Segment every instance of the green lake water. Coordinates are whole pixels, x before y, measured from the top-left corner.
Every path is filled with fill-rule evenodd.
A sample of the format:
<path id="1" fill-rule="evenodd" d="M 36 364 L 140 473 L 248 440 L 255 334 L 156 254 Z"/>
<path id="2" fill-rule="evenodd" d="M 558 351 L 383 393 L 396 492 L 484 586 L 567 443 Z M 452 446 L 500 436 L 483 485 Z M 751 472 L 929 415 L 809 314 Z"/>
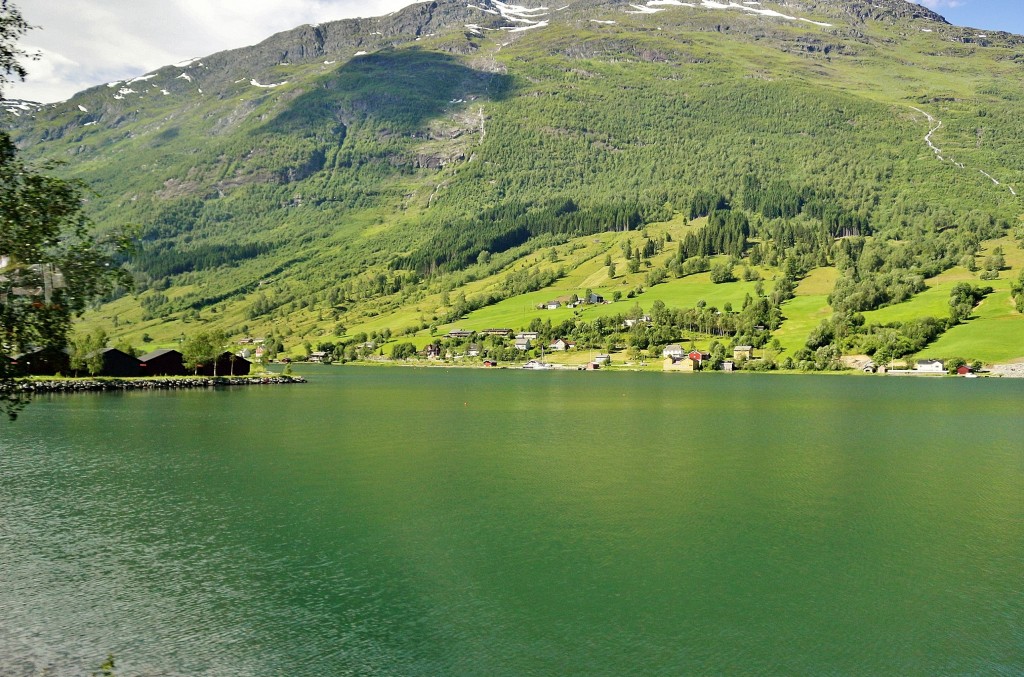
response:
<path id="1" fill-rule="evenodd" d="M 1024 675 L 1024 380 L 553 372 L 327 367 L 307 370 L 309 384 L 208 391 L 51 396 L 37 399 L 14 424 L 0 423 L 0 675 L 88 675 L 112 652 L 120 675 Z"/>

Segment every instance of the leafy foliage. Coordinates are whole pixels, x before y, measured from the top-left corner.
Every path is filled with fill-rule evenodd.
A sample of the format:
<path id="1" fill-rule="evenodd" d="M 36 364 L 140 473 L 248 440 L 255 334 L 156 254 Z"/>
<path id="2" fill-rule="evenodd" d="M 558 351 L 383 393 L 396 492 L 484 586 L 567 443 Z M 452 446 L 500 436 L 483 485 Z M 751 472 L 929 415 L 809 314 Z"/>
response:
<path id="1" fill-rule="evenodd" d="M 48 163 L 40 169 L 26 164 L 7 132 L 0 132 L 0 354 L 12 354 L 37 349 L 60 350 L 65 347 L 73 318 L 82 312 L 90 299 L 111 288 L 118 279 L 118 272 L 110 266 L 115 247 L 107 248 L 92 235 L 82 205 L 84 187 L 79 181 L 68 181 L 46 172 L 54 167 Z M 0 6 L 0 88 L 11 76 L 24 77 L 25 70 L 18 60 L 25 55 L 15 46 L 17 40 L 28 28 L 19 11 L 5 0 Z M 12 362 L 6 357 L 0 357 L 0 409 L 13 420 L 26 401 L 15 384 Z"/>

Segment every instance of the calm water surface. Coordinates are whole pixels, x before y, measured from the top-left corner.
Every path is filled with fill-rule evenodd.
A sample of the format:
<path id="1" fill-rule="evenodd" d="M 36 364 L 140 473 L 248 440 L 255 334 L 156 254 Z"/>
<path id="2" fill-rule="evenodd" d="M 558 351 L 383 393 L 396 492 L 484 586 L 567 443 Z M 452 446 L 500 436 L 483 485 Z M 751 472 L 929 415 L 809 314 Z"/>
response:
<path id="1" fill-rule="evenodd" d="M 88 675 L 112 651 L 122 675 L 580 675 L 784 674 L 829 675 L 1021 675 L 1024 662 L 1024 381 L 783 376 L 574 373 L 345 368 L 311 370 L 309 385 L 198 392 L 56 396 L 38 399 L 14 425 L 0 424 L 0 674 Z"/>

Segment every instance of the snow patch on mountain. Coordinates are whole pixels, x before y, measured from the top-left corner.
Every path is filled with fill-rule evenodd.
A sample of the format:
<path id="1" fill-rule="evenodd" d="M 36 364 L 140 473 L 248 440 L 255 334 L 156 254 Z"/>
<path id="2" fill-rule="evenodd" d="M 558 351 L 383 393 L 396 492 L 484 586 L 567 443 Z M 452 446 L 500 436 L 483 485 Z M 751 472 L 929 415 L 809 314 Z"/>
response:
<path id="1" fill-rule="evenodd" d="M 2 110 L 16 117 L 21 117 L 22 114 L 32 114 L 44 107 L 37 103 L 21 100 L 12 99 L 2 101 Z"/>
<path id="2" fill-rule="evenodd" d="M 528 8 L 524 6 L 507 4 L 496 0 L 492 4 L 495 6 L 503 17 L 509 20 L 524 20 L 531 21 L 535 19 L 539 16 L 546 16 L 549 10 L 547 7 Z"/>
<path id="3" fill-rule="evenodd" d="M 287 84 L 287 80 L 282 82 L 273 84 L 263 84 L 259 83 L 256 79 L 251 79 L 250 82 L 251 85 L 260 88 L 266 88 L 266 89 L 279 87 Z"/>
<path id="4" fill-rule="evenodd" d="M 500 13 L 496 10 L 479 6 L 478 5 L 468 4 L 467 7 L 472 9 L 476 9 L 483 12 L 495 15 L 500 15 Z"/>
<path id="5" fill-rule="evenodd" d="M 468 4 L 467 7 L 491 14 L 500 16 L 505 20 L 512 23 L 525 25 L 514 27 L 505 26 L 500 29 L 510 32 L 520 32 L 548 26 L 549 22 L 548 18 L 551 10 L 546 6 L 530 8 L 520 5 L 508 4 L 497 0 L 493 0 L 490 7 Z M 476 24 L 466 24 L 466 28 L 478 34 L 482 34 L 482 28 Z M 567 5 L 554 11 L 561 11 L 569 7 Z"/>
<path id="6" fill-rule="evenodd" d="M 547 21 L 540 21 L 540 22 L 525 26 L 509 29 L 509 33 L 517 33 L 539 28 L 547 27 L 550 23 Z"/>
<path id="7" fill-rule="evenodd" d="M 665 10 L 650 6 L 642 6 L 631 4 L 630 6 L 634 10 L 626 10 L 626 14 L 654 14 Z M 653 4 L 653 2 L 647 4 L 649 5 Z"/>
<path id="8" fill-rule="evenodd" d="M 737 10 L 749 13 L 792 21 L 800 21 L 823 27 L 831 27 L 832 24 L 789 15 L 773 10 L 759 7 L 760 2 L 745 2 L 741 4 L 734 2 L 720 2 L 716 0 L 703 0 L 699 3 L 683 2 L 679 0 L 650 0 L 643 6 L 631 5 L 636 11 L 627 10 L 627 13 L 636 14 L 648 14 L 662 11 L 663 6 L 680 6 L 713 10 Z"/>

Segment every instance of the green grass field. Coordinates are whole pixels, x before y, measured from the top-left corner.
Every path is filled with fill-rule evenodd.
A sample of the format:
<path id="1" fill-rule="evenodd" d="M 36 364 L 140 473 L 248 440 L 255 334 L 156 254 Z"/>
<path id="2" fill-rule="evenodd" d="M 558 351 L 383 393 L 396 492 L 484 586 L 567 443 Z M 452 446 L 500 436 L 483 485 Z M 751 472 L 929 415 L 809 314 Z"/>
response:
<path id="1" fill-rule="evenodd" d="M 976 314 L 970 321 L 952 328 L 918 355 L 919 359 L 930 356 L 940 358 L 963 357 L 967 359 L 976 359 L 988 364 L 1015 361 L 1024 358 L 1024 316 L 1015 311 L 1008 291 L 999 291 L 987 297 L 977 309 Z"/>

